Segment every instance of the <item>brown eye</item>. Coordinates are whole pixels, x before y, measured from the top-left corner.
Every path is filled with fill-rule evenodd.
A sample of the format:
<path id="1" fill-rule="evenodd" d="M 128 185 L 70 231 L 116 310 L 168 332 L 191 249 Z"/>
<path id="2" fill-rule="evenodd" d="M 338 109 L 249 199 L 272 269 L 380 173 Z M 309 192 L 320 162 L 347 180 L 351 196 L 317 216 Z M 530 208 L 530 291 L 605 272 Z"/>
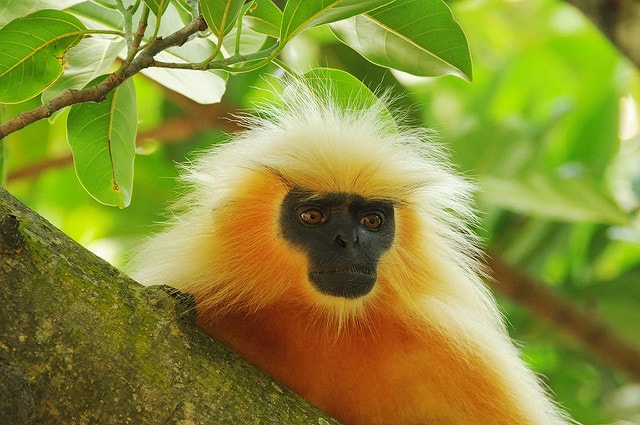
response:
<path id="1" fill-rule="evenodd" d="M 316 225 L 322 223 L 326 221 L 324 214 L 320 210 L 316 209 L 308 209 L 300 212 L 300 218 L 303 223 L 310 225 Z"/>
<path id="2" fill-rule="evenodd" d="M 383 221 L 382 217 L 378 214 L 374 213 L 370 213 L 365 215 L 361 218 L 360 223 L 370 230 L 375 230 L 381 227 Z"/>

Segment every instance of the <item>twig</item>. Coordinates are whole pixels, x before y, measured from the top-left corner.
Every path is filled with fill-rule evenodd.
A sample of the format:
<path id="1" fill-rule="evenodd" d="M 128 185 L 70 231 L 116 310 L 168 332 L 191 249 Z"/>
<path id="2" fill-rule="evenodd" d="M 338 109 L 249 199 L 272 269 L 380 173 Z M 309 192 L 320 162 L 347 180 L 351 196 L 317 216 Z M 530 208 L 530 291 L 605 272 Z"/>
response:
<path id="1" fill-rule="evenodd" d="M 67 89 L 50 101 L 32 110 L 23 113 L 5 122 L 0 125 L 0 139 L 37 121 L 48 117 L 57 111 L 74 104 L 86 102 L 100 102 L 111 91 L 120 85 L 127 79 L 144 69 L 153 65 L 155 55 L 171 46 L 180 46 L 189 40 L 190 36 L 206 28 L 206 23 L 202 17 L 198 17 L 181 29 L 163 38 L 158 38 L 149 43 L 130 63 L 124 60 L 119 69 L 110 75 L 100 83 L 94 86 L 78 90 Z"/>
<path id="2" fill-rule="evenodd" d="M 144 145 L 150 138 L 154 143 L 165 144 L 179 143 L 189 139 L 199 132 L 214 128 L 230 133 L 235 132 L 241 129 L 237 121 L 231 118 L 238 112 L 225 102 L 210 104 L 199 104 L 188 98 L 161 86 L 159 87 L 165 91 L 165 95 L 184 110 L 183 115 L 163 121 L 158 127 L 137 133 L 137 145 Z M 45 171 L 71 166 L 74 160 L 70 154 L 55 158 L 50 158 L 37 162 L 29 164 L 8 174 L 6 181 L 11 183 L 21 179 L 37 177 Z"/>

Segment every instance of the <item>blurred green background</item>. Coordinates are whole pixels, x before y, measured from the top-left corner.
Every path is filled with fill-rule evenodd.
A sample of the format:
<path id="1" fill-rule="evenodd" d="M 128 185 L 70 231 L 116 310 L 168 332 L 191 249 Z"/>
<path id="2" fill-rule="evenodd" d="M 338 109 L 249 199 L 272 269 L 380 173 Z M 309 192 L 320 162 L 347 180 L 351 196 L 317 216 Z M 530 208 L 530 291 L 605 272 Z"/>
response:
<path id="1" fill-rule="evenodd" d="M 459 0 L 451 4 L 455 16 L 467 35 L 474 63 L 474 80 L 471 84 L 456 78 L 417 78 L 375 67 L 335 40 L 328 30 L 318 29 L 304 33 L 293 42 L 283 60 L 300 72 L 317 65 L 346 69 L 373 88 L 389 88 L 401 96 L 395 105 L 405 113 L 410 124 L 432 127 L 449 150 L 455 167 L 478 183 L 479 231 L 488 246 L 602 319 L 640 347 L 640 223 L 637 215 L 640 197 L 639 73 L 581 13 L 566 3 L 549 0 L 508 1 L 490 0 Z M 177 170 L 203 148 L 224 141 L 226 133 L 237 130 L 230 114 L 250 107 L 264 95 L 265 79 L 278 72 L 275 67 L 231 78 L 222 104 L 199 105 L 141 77 L 136 77 L 140 125 L 132 206 L 120 210 L 100 205 L 86 194 L 76 179 L 62 121 L 39 122 L 9 137 L 9 190 L 80 243 L 122 268 L 129 253 L 164 220 L 163 209 L 177 193 Z M 513 337 L 523 343 L 525 358 L 542 374 L 557 398 L 575 419 L 585 424 L 640 423 L 640 385 L 590 356 L 579 344 L 575 344 L 498 294 Z M 38 105 L 39 98 L 28 104 L 5 107 L 9 117 Z"/>

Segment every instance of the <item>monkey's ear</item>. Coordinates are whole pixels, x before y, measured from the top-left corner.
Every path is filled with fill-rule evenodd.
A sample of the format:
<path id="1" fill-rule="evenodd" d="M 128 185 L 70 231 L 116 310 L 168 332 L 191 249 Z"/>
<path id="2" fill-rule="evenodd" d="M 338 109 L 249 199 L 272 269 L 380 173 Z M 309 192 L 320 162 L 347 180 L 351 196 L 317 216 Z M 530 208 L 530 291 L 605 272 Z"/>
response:
<path id="1" fill-rule="evenodd" d="M 335 106 L 344 111 L 368 109 L 378 109 L 380 113 L 378 114 L 384 121 L 384 127 L 397 130 L 397 124 L 391 112 L 387 109 L 385 99 L 386 95 L 378 96 L 359 80 L 350 74 L 341 70 L 330 68 L 316 68 L 304 74 L 303 78 L 299 80 L 301 84 L 305 84 L 310 92 L 320 99 L 331 99 Z M 283 97 L 286 98 L 287 94 L 285 90 Z"/>

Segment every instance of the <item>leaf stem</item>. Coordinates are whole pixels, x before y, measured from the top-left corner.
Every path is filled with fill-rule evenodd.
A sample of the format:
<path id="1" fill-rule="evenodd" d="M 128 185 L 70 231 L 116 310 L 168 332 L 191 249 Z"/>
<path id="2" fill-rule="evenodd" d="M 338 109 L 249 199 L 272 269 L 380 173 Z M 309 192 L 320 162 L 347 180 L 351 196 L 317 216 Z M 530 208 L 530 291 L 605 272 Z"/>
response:
<path id="1" fill-rule="evenodd" d="M 234 55 L 240 55 L 240 50 L 242 30 L 243 18 L 246 13 L 253 3 L 253 0 L 244 5 L 242 12 L 238 16 L 236 22 L 236 33 L 235 42 Z"/>
<path id="2" fill-rule="evenodd" d="M 272 61 L 280 68 L 286 73 L 290 75 L 295 77 L 299 75 L 294 70 L 281 60 L 277 58 L 273 58 Z"/>
<path id="3" fill-rule="evenodd" d="M 155 26 L 153 34 L 150 39 L 151 40 L 155 40 L 157 37 L 160 30 L 160 26 L 163 14 L 162 12 L 161 14 L 162 9 L 165 8 L 164 3 L 165 1 L 168 2 L 169 0 L 163 0 L 158 4 L 158 13 L 156 16 Z M 145 19 L 145 22 L 148 18 L 149 14 L 149 8 L 145 5 L 144 4 L 143 14 L 145 9 L 147 12 Z"/>
<path id="4" fill-rule="evenodd" d="M 122 0 L 116 0 L 116 9 L 123 15 L 124 21 L 123 27 L 124 31 L 124 36 L 127 46 L 129 56 L 133 50 L 133 44 L 132 21 L 132 15 L 131 11 L 133 6 L 129 6 L 127 9 L 124 5 Z"/>
<path id="5" fill-rule="evenodd" d="M 130 49 L 125 60 L 127 63 L 131 63 L 136 55 L 142 50 L 140 47 L 145 32 L 148 24 L 148 20 L 150 9 L 144 3 L 143 7 L 142 12 L 140 19 L 138 23 L 138 28 L 133 35 L 131 44 Z M 155 35 L 152 39 L 155 39 Z"/>

